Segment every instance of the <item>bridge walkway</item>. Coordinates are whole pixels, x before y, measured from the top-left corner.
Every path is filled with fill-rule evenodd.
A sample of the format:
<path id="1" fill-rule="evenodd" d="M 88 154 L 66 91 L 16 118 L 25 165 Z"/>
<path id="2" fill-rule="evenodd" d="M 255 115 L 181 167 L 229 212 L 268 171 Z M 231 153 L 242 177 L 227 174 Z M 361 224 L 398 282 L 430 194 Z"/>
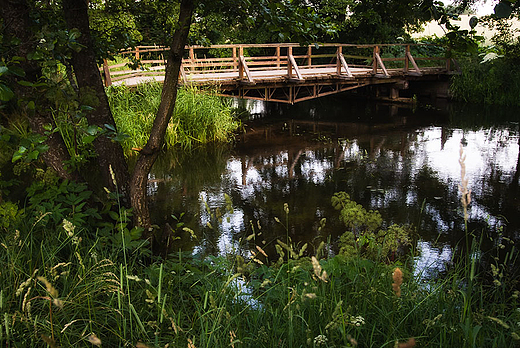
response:
<path id="1" fill-rule="evenodd" d="M 438 46 L 397 44 L 393 45 L 370 45 L 324 44 L 320 46 L 312 45 L 302 47 L 296 44 L 267 44 L 265 45 L 218 45 L 206 47 L 194 46 L 186 48 L 187 55 L 183 60 L 180 83 L 198 86 L 215 86 L 222 95 L 234 95 L 243 98 L 293 103 L 343 91 L 371 85 L 392 85 L 398 89 L 406 88 L 409 81 L 438 79 L 442 76 L 452 74 L 450 59 L 445 58 L 445 54 Z M 125 70 L 127 63 L 111 64 L 105 63 L 101 70 L 107 84 L 134 86 L 147 81 L 164 81 L 165 55 L 167 48 L 152 46 L 140 46 L 132 50 L 122 52 L 121 56 L 130 55 L 142 65 L 139 69 Z M 430 53 L 434 51 L 436 55 L 419 55 L 421 50 Z M 393 52 L 391 56 L 381 55 L 382 50 Z M 419 54 L 411 55 L 414 48 Z"/>

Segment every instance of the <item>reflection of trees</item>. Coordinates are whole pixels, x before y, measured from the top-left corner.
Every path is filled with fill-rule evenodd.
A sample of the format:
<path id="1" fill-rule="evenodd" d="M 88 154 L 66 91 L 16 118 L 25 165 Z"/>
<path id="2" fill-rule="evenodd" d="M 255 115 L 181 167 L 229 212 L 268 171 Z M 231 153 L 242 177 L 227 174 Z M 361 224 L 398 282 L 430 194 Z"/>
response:
<path id="1" fill-rule="evenodd" d="M 459 201 L 458 178 L 444 179 L 432 168 L 429 155 L 419 142 L 428 130 L 424 125 L 438 122 L 439 112 L 428 110 L 412 115 L 410 110 L 403 109 L 391 118 L 376 115 L 363 122 L 351 122 L 359 116 L 376 111 L 372 106 L 357 106 L 349 110 L 342 104 L 331 107 L 316 103 L 312 120 L 299 118 L 272 121 L 248 122 L 245 134 L 238 137 L 236 146 L 231 152 L 218 148 L 201 150 L 184 157 L 165 158 L 155 169 L 155 213 L 166 218 L 173 213 L 187 212 L 184 222 L 200 236 L 205 235 L 200 248 L 206 253 L 218 253 L 218 241 L 225 234 L 236 242 L 251 233 L 250 220 L 255 225 L 259 221 L 262 233 L 255 242 L 274 255 L 274 241 L 285 238 L 287 230 L 275 218 L 285 224 L 284 202 L 290 207 L 288 235 L 296 242 L 316 245 L 330 236 L 333 241 L 344 231 L 329 201 L 334 192 L 345 191 L 366 208 L 379 210 L 388 224 L 420 223 L 419 232 L 423 240 L 453 247 L 465 241 Z M 494 228 L 485 215 L 496 217 L 503 215 L 509 220 L 508 231 L 512 237 L 519 232 L 518 182 L 520 174 L 518 159 L 515 172 L 508 173 L 495 166 L 492 158 L 487 158 L 484 180 L 473 187 L 473 204 L 475 213 L 471 218 L 470 230 L 487 231 Z M 205 192 L 212 209 L 224 206 L 223 193 L 229 194 L 234 202 L 236 223 L 212 230 L 203 226 L 204 208 L 200 201 L 200 192 Z M 494 142 L 499 135 L 503 137 L 494 143 L 499 150 L 518 136 L 514 132 L 500 133 L 505 128 L 499 125 L 488 131 L 488 142 Z M 444 125 L 438 132 L 438 148 L 442 148 L 454 136 L 454 128 Z M 293 109 L 285 106 L 269 104 L 271 108 L 287 116 L 296 111 L 304 115 L 302 108 Z M 323 217 L 327 218 L 326 231 L 317 232 L 318 222 Z M 332 120 L 323 120 L 325 114 L 332 114 Z"/>
<path id="2" fill-rule="evenodd" d="M 221 176 L 225 171 L 229 155 L 229 145 L 210 145 L 203 147 L 197 148 L 189 152 L 181 152 L 174 149 L 163 153 L 156 162 L 152 171 L 150 183 L 151 188 L 151 213 L 155 221 L 168 222 L 174 227 L 177 222 L 171 217 L 174 215 L 179 218 L 184 213 L 182 221 L 189 227 L 198 226 L 200 214 L 200 192 L 206 187 L 219 187 Z M 207 230 L 210 235 L 209 240 L 218 239 L 218 230 Z M 189 235 L 180 229 L 183 243 L 190 241 Z M 184 248 L 190 248 L 194 246 L 196 241 L 191 241 L 188 245 L 178 246 Z M 196 232 L 201 232 L 195 228 Z"/>

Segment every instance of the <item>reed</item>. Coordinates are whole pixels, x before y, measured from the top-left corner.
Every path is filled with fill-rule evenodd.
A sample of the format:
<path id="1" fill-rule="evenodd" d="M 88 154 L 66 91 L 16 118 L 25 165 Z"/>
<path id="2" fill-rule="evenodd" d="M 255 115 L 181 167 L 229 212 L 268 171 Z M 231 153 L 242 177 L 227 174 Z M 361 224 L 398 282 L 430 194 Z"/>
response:
<path id="1" fill-rule="evenodd" d="M 171 148 L 178 147 L 189 150 L 199 145 L 214 142 L 228 142 L 233 139 L 233 132 L 239 127 L 239 122 L 233 114 L 230 104 L 224 99 L 216 95 L 214 91 L 208 90 L 201 90 L 195 87 L 184 87 L 179 90 L 174 111 L 165 136 L 165 148 Z M 119 132 L 129 136 L 121 142 L 128 157 L 145 146 L 148 139 L 156 111 L 160 103 L 162 85 L 155 83 L 139 84 L 134 90 L 127 87 L 111 87 L 108 91 L 109 100 Z"/>

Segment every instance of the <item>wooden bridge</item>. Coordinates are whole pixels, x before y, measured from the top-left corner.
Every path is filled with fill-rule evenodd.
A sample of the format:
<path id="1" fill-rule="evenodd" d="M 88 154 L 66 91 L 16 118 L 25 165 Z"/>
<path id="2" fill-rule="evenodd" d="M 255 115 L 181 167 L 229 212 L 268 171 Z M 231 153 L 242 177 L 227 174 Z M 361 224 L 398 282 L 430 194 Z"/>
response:
<path id="1" fill-rule="evenodd" d="M 221 95 L 236 96 L 243 98 L 289 103 L 293 103 L 367 86 L 387 86 L 389 99 L 399 99 L 399 90 L 406 89 L 411 81 L 434 81 L 452 73 L 451 68 L 451 60 L 447 58 L 444 49 L 439 46 L 424 44 L 389 44 L 367 45 L 345 44 L 326 44 L 303 46 L 291 43 L 287 44 L 249 44 L 201 46 L 187 46 L 181 70 L 181 84 L 200 86 L 215 86 Z M 150 80 L 163 81 L 168 48 L 156 46 L 139 46 L 134 49 L 120 52 L 119 60 L 110 64 L 105 60 L 101 69 L 106 86 L 123 84 L 133 86 Z M 126 67 L 131 60 L 137 63 L 140 68 L 130 70 Z"/>

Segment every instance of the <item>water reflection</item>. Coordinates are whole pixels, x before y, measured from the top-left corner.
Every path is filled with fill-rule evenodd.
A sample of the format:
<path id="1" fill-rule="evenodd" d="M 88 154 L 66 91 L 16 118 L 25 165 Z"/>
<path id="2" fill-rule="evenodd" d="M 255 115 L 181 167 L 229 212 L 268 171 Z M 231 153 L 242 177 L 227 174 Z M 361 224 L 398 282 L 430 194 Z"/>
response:
<path id="1" fill-rule="evenodd" d="M 442 110 L 431 108 L 411 108 L 331 99 L 292 106 L 246 102 L 244 107 L 250 110 L 252 116 L 244 120 L 244 133 L 239 135 L 234 146 L 205 148 L 183 157 L 176 154 L 165 155 L 154 169 L 150 189 L 156 220 L 169 220 L 185 211 L 184 222 L 199 235 L 199 242 L 193 240 L 178 247 L 203 253 L 221 254 L 233 251 L 245 252 L 259 245 L 273 258 L 277 258 L 274 247 L 275 240 L 290 238 L 300 245 L 309 243 L 309 253 L 322 241 L 331 240 L 334 252 L 334 242 L 344 229 L 330 203 L 331 196 L 338 191 L 345 191 L 367 209 L 378 209 L 387 223 L 412 224 L 417 226 L 420 236 L 416 244 L 423 252 L 416 264 L 427 266 L 440 260 L 450 260 L 454 246 L 464 243 L 463 222 L 459 200 L 460 165 L 459 150 L 462 143 L 466 156 L 466 171 L 473 198 L 470 211 L 470 231 L 491 233 L 505 227 L 503 234 L 513 239 L 518 239 L 520 209 L 518 204 L 519 154 L 518 124 L 516 115 L 488 114 L 460 109 L 453 104 Z M 326 228 L 318 229 L 319 220 L 327 218 Z M 283 210 L 283 203 L 288 203 L 290 212 L 287 216 Z M 488 238 L 482 248 L 490 248 L 493 244 Z M 232 210 L 226 200 L 226 194 L 231 197 Z"/>

